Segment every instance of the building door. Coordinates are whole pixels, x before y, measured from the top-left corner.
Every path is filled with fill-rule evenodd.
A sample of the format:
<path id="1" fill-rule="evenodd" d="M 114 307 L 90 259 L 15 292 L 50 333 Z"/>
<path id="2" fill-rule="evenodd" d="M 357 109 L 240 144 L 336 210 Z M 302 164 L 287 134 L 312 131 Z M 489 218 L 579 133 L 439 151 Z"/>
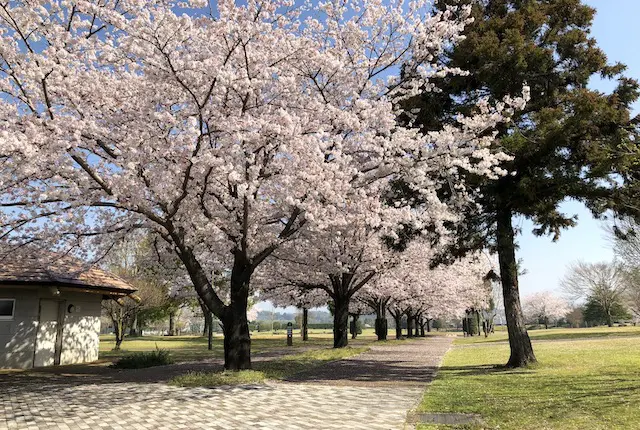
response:
<path id="1" fill-rule="evenodd" d="M 62 331 L 64 320 L 65 301 L 46 299 L 41 299 L 40 304 L 39 321 L 35 347 L 34 362 L 34 367 L 40 367 L 60 364 L 60 360 L 62 340 Z"/>

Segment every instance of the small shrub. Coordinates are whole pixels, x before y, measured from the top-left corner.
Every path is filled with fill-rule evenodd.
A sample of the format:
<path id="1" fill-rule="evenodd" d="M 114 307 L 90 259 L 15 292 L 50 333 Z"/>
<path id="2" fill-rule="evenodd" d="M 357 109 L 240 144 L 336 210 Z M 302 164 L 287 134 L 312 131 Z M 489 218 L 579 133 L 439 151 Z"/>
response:
<path id="1" fill-rule="evenodd" d="M 127 355 L 114 362 L 111 367 L 121 369 L 137 369 L 172 364 L 173 360 L 168 350 L 158 349 L 158 347 L 155 351 L 145 352 L 139 352 Z"/>

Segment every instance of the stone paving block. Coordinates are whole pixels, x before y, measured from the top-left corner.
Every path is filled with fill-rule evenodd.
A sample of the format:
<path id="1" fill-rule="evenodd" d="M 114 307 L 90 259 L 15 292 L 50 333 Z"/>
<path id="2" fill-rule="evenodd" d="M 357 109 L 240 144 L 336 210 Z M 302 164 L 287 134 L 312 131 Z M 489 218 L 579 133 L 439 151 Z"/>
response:
<path id="1" fill-rule="evenodd" d="M 69 383 L 63 378 L 50 383 L 34 380 L 0 381 L 0 429 L 77 430 L 93 429 L 135 430 L 139 429 L 160 430 L 188 429 L 261 430 L 328 430 L 332 429 L 365 430 L 386 430 L 403 428 L 408 410 L 416 404 L 450 343 L 448 339 L 431 339 L 395 346 L 376 346 L 369 352 L 352 359 L 332 363 L 304 374 L 289 382 L 273 383 L 257 386 L 205 388 L 182 388 L 159 383 L 126 382 L 104 383 Z"/>

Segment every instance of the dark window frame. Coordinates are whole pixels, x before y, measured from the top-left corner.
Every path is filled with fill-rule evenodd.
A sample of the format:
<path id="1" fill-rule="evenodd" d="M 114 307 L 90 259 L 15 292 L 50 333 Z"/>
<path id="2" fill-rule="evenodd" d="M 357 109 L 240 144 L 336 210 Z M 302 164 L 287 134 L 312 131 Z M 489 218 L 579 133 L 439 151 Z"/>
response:
<path id="1" fill-rule="evenodd" d="M 16 300 L 12 298 L 0 298 L 0 302 L 3 301 L 8 301 L 12 303 L 11 311 L 11 315 L 0 315 L 0 321 L 13 320 L 15 317 L 15 304 Z"/>

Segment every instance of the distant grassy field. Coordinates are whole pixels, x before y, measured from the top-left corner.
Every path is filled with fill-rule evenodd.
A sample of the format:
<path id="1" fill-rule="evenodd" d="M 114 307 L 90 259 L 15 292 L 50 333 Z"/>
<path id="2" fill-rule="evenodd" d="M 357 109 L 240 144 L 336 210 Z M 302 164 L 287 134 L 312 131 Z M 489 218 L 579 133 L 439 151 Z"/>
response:
<path id="1" fill-rule="evenodd" d="M 199 336 L 147 336 L 124 339 L 120 351 L 113 351 L 115 340 L 113 335 L 104 335 L 100 337 L 100 360 L 115 360 L 132 352 L 151 351 L 157 348 L 170 350 L 173 360 L 178 362 L 185 361 L 193 361 L 211 358 L 223 358 L 223 338 L 221 334 L 214 336 L 213 348 L 210 352 L 207 348 L 207 338 Z M 309 341 L 303 342 L 298 332 L 294 332 L 293 347 L 286 347 L 286 331 L 282 330 L 275 334 L 271 332 L 253 332 L 251 336 L 252 340 L 252 353 L 257 353 L 287 349 L 297 351 L 311 347 L 316 348 L 326 348 L 332 346 L 332 330 L 309 330 Z M 349 346 L 360 347 L 365 346 L 376 339 L 373 329 L 364 329 L 362 334 L 355 340 L 349 339 Z"/>
<path id="2" fill-rule="evenodd" d="M 627 326 L 625 327 L 613 327 L 571 328 L 556 328 L 529 330 L 528 332 L 532 340 L 563 340 L 587 338 L 624 337 L 629 336 L 640 336 L 640 326 Z M 481 343 L 504 342 L 508 341 L 508 333 L 504 327 L 500 327 L 489 338 L 485 339 L 484 336 L 478 337 L 470 337 L 457 339 L 455 344 L 470 344 Z"/>
<path id="3" fill-rule="evenodd" d="M 455 412 L 476 413 L 482 415 L 487 425 L 483 427 L 457 427 L 469 429 L 479 428 L 524 430 L 559 429 L 575 430 L 590 429 L 640 429 L 640 327 L 600 327 L 585 329 L 554 329 L 529 331 L 539 363 L 526 369 L 509 370 L 499 367 L 508 360 L 509 350 L 505 334 L 497 333 L 489 338 L 477 337 L 456 339 L 455 346 L 446 356 L 437 378 L 426 392 L 419 410 L 433 412 Z M 431 429 L 439 427 L 422 425 L 419 429 Z"/>

